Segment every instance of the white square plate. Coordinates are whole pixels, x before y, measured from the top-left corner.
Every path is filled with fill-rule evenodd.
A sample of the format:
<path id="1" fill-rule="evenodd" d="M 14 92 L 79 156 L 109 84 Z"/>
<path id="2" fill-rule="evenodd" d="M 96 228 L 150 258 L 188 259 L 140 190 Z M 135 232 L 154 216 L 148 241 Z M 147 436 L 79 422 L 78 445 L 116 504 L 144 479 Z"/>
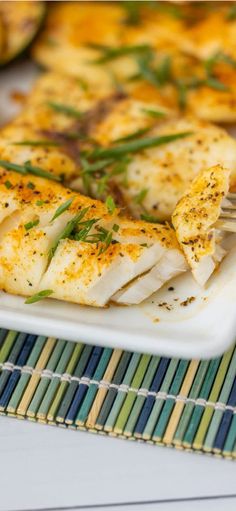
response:
<path id="1" fill-rule="evenodd" d="M 204 291 L 198 287 L 189 273 L 177 278 L 172 281 L 140 306 L 126 307 L 111 306 L 105 309 L 98 309 L 70 304 L 53 300 L 47 300 L 31 305 L 25 305 L 23 298 L 9 295 L 2 292 L 0 296 L 0 326 L 38 334 L 49 335 L 75 341 L 81 341 L 104 346 L 120 347 L 125 349 L 169 356 L 192 358 L 206 358 L 220 355 L 235 341 L 236 321 L 236 246 L 225 259 L 216 275 L 210 282 L 208 288 Z M 7 116 L 16 113 L 9 94 L 14 88 L 26 90 L 38 72 L 32 64 L 24 63 L 1 73 L 0 108 L 1 118 L 6 120 Z"/>

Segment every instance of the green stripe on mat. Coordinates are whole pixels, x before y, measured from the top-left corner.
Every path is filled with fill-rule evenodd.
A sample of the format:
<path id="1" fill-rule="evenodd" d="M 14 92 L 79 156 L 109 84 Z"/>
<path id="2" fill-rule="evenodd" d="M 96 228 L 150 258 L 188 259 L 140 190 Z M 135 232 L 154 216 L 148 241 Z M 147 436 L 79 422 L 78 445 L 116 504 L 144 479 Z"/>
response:
<path id="1" fill-rule="evenodd" d="M 78 429 L 83 429 L 131 439 L 140 439 L 154 443 L 163 444 L 220 455 L 232 459 L 236 458 L 236 399 L 234 395 L 236 372 L 236 346 L 232 348 L 220 358 L 209 361 L 191 361 L 163 358 L 144 354 L 132 353 L 110 348 L 98 348 L 85 344 L 9 331 L 2 329 L 0 333 L 0 414 L 6 415 Z"/>

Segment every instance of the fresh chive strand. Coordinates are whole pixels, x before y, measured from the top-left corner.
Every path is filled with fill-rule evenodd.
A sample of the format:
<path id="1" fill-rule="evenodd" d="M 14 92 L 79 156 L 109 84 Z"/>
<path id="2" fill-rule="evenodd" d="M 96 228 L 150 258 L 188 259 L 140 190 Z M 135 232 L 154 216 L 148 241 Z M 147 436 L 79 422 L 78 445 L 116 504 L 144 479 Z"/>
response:
<path id="1" fill-rule="evenodd" d="M 97 172 L 102 170 L 106 167 L 113 163 L 113 159 L 100 160 L 97 162 L 95 162 L 90 164 L 85 158 L 81 158 L 82 168 L 83 168 L 82 173 L 82 174 L 87 173 L 92 173 Z"/>
<path id="2" fill-rule="evenodd" d="M 149 190 L 148 188 L 146 188 L 142 189 L 134 198 L 134 202 L 137 204 L 140 204 L 140 206 L 143 202 Z"/>
<path id="3" fill-rule="evenodd" d="M 115 143 L 123 142 L 135 139 L 138 137 L 140 137 L 145 134 L 149 131 L 150 131 L 150 127 L 147 127 L 136 131 L 132 133 L 127 135 L 128 136 L 121 137 L 114 140 Z"/>
<path id="4" fill-rule="evenodd" d="M 12 170 L 19 173 L 23 175 L 26 175 L 27 173 L 27 171 L 25 167 L 21 165 L 15 164 L 4 160 L 0 160 L 0 166 L 6 169 L 7 170 Z"/>
<path id="5" fill-rule="evenodd" d="M 38 167 L 34 166 L 29 162 L 25 162 L 24 165 L 20 165 L 9 162 L 4 160 L 0 160 L 0 167 L 2 167 L 6 169 L 6 170 L 10 170 L 14 171 L 23 175 L 31 174 L 48 179 L 56 181 L 61 181 L 61 177 L 54 175 L 47 171 Z"/>
<path id="6" fill-rule="evenodd" d="M 40 168 L 41 167 L 34 166 L 29 162 L 25 162 L 24 167 L 26 170 L 28 172 L 36 176 L 45 178 L 56 181 L 61 181 L 61 179 L 59 176 L 52 174 L 49 172 L 45 170 Z"/>
<path id="7" fill-rule="evenodd" d="M 68 210 L 72 203 L 75 197 L 71 197 L 73 198 L 68 199 L 65 203 L 61 204 L 57 209 L 51 220 L 51 222 L 55 220 L 57 218 L 67 210 Z"/>
<path id="8" fill-rule="evenodd" d="M 55 101 L 50 101 L 46 103 L 50 108 L 59 113 L 65 114 L 65 115 L 73 117 L 78 119 L 79 118 L 80 119 L 83 114 L 83 113 L 79 111 L 72 107 L 72 106 L 60 103 L 54 102 Z"/>
<path id="9" fill-rule="evenodd" d="M 164 112 L 152 109 L 144 108 L 141 110 L 146 114 L 152 117 L 157 118 L 161 118 L 166 116 L 166 112 Z"/>
<path id="10" fill-rule="evenodd" d="M 205 84 L 206 82 L 206 86 L 210 87 L 210 88 L 224 92 L 226 92 L 230 90 L 230 88 L 226 85 L 216 78 L 212 76 L 208 78 L 207 77 Z"/>
<path id="11" fill-rule="evenodd" d="M 51 260 L 57 248 L 60 241 L 69 237 L 75 228 L 77 224 L 81 221 L 90 208 L 88 207 L 83 209 L 78 213 L 77 213 L 73 219 L 69 221 L 63 230 L 60 234 L 55 242 L 51 248 L 49 252 L 49 261 Z"/>
<path id="12" fill-rule="evenodd" d="M 103 148 L 95 149 L 91 154 L 91 159 L 96 160 L 101 158 L 121 156 L 127 154 L 131 153 L 135 153 L 142 150 L 172 142 L 176 140 L 184 138 L 192 134 L 190 131 L 186 132 L 181 132 L 173 134 L 169 134 L 157 137 L 149 138 L 145 138 L 122 144 L 114 147 L 108 148 Z"/>
<path id="13" fill-rule="evenodd" d="M 109 214 L 113 214 L 114 210 L 115 212 L 116 206 L 114 200 L 111 196 L 108 196 L 105 203 Z"/>
<path id="14" fill-rule="evenodd" d="M 11 145 L 22 146 L 59 146 L 60 144 L 59 142 L 47 140 L 22 140 L 24 141 L 12 142 Z"/>
<path id="15" fill-rule="evenodd" d="M 36 226 L 39 224 L 39 220 L 37 219 L 38 220 L 31 221 L 25 224 L 24 226 L 27 231 Z"/>
<path id="16" fill-rule="evenodd" d="M 157 217 L 153 216 L 154 215 L 145 214 L 141 214 L 141 219 L 147 222 L 152 223 L 163 223 L 162 220 Z"/>
<path id="17" fill-rule="evenodd" d="M 93 63 L 100 64 L 106 63 L 117 58 L 128 55 L 133 55 L 146 53 L 150 51 L 150 46 L 148 45 L 137 45 L 129 46 L 111 47 L 98 45 L 94 44 L 90 44 L 89 47 L 96 50 L 100 51 L 102 54 L 98 59 L 93 60 Z"/>
<path id="18" fill-rule="evenodd" d="M 4 184 L 7 189 L 11 189 L 13 185 L 12 184 L 8 179 L 7 182 L 6 180 Z"/>
<path id="19" fill-rule="evenodd" d="M 49 289 L 45 290 L 44 290 L 31 296 L 25 300 L 25 304 L 32 304 L 42 300 L 43 299 L 53 294 L 53 290 Z"/>

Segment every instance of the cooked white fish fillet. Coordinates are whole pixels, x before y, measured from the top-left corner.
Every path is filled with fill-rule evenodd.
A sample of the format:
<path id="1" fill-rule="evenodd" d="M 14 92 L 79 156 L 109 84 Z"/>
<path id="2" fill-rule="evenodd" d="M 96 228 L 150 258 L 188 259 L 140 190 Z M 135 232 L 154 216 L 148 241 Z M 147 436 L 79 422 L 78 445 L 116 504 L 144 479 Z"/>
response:
<path id="1" fill-rule="evenodd" d="M 193 115 L 200 119 L 220 123 L 231 123 L 236 121 L 236 72 L 235 65 L 236 57 L 230 57 L 228 53 L 216 55 L 213 53 L 209 58 L 209 63 L 205 60 L 199 60 L 193 56 L 185 53 L 181 53 L 174 48 L 168 47 L 162 54 L 158 53 L 157 63 L 168 59 L 171 63 L 171 74 L 172 78 L 160 87 L 154 85 L 146 80 L 130 82 L 125 85 L 126 90 L 134 97 L 147 101 L 151 97 L 155 98 L 155 94 L 160 95 L 161 100 L 157 98 L 159 103 L 163 101 L 166 106 L 183 114 L 183 112 Z M 210 77 L 207 70 L 209 66 L 211 68 Z M 182 89 L 177 86 L 177 83 L 182 83 Z M 191 76 L 188 74 L 191 67 Z"/>
<path id="2" fill-rule="evenodd" d="M 172 222 L 176 232 L 177 238 L 183 250 L 187 260 L 192 270 L 193 275 L 198 283 L 203 286 L 207 281 L 226 253 L 221 245 L 222 239 L 222 234 L 216 229 L 216 223 L 220 215 L 222 202 L 228 191 L 229 185 L 229 177 L 230 171 L 219 165 L 209 169 L 201 171 L 191 185 L 186 195 L 184 195 L 177 205 L 172 217 Z"/>
<path id="3" fill-rule="evenodd" d="M 81 172 L 80 152 L 82 143 L 80 139 L 68 139 L 64 137 L 84 128 L 83 121 L 47 105 L 53 100 L 56 106 L 68 107 L 85 115 L 85 124 L 89 136 L 102 146 L 117 145 L 122 138 L 147 130 L 146 137 L 154 137 L 188 131 L 193 132 L 188 137 L 131 155 L 124 179 L 124 173 L 112 177 L 112 186 L 107 192 L 114 195 L 115 201 L 127 206 L 130 212 L 137 217 L 142 213 L 147 213 L 162 219 L 170 218 L 176 203 L 183 194 L 189 184 L 201 169 L 218 163 L 227 166 L 231 171 L 231 189 L 236 186 L 235 172 L 236 166 L 236 142 L 223 129 L 187 116 L 180 118 L 176 117 L 173 110 L 169 109 L 151 95 L 148 104 L 140 98 L 107 96 L 105 90 L 101 91 L 83 90 L 72 77 L 62 77 L 54 73 L 47 73 L 38 80 L 22 113 L 2 130 L 0 141 L 0 159 L 20 164 L 30 160 L 31 164 L 63 178 L 65 183 L 82 192 L 98 198 L 103 198 L 98 189 L 95 174 L 91 184 L 91 191 L 85 190 Z M 145 193 L 140 204 L 139 195 L 144 189 Z M 17 145 L 20 141 L 26 145 Z M 49 143 L 60 143 L 54 146 Z"/>
<path id="4" fill-rule="evenodd" d="M 164 119 L 174 116 L 175 112 L 157 101 L 149 102 L 139 100 L 132 97 L 127 97 L 112 105 L 111 106 L 110 110 L 105 117 L 95 124 L 91 134 L 96 141 L 103 146 L 108 146 L 115 142 L 127 137 L 140 131 L 150 129 L 155 125 L 163 122 Z"/>
<path id="5" fill-rule="evenodd" d="M 150 271 L 139 277 L 133 282 L 132 282 L 116 293 L 112 298 L 113 301 L 122 304 L 138 304 L 162 287 L 163 284 L 176 276 L 184 272 L 189 268 L 178 248 L 172 248 L 172 249 L 165 251 L 158 262 Z"/>
<path id="6" fill-rule="evenodd" d="M 201 59 L 206 59 L 220 51 L 232 56 L 236 57 L 236 23 L 235 18 L 229 16 L 227 10 L 221 8 L 212 12 L 202 20 L 197 23 L 188 30 L 184 32 L 184 36 L 182 40 L 181 48 Z"/>
<path id="7" fill-rule="evenodd" d="M 170 217 L 178 201 L 183 195 L 194 177 L 203 169 L 218 164 L 224 165 L 231 170 L 231 187 L 235 187 L 236 179 L 236 142 L 224 129 L 188 116 L 180 118 L 176 118 L 160 122 L 148 133 L 148 137 L 154 137 L 184 132 L 193 133 L 188 136 L 157 147 L 150 148 L 131 155 L 131 160 L 126 169 L 125 186 L 123 182 L 123 174 L 113 177 L 121 189 L 124 199 L 133 215 L 138 216 L 142 213 L 147 213 L 163 220 Z M 94 138 L 98 137 L 100 143 L 108 144 L 109 135 L 112 139 L 115 130 L 117 116 L 112 113 L 104 120 L 104 125 L 109 127 L 109 131 L 98 126 L 97 136 L 94 130 Z"/>
<path id="8" fill-rule="evenodd" d="M 105 110 L 107 102 L 109 107 L 113 100 L 109 95 L 109 91 L 104 87 L 94 90 L 84 89 L 75 78 L 61 76 L 56 73 L 46 73 L 37 80 L 25 103 L 23 111 L 13 120 L 1 130 L 0 145 L 0 159 L 14 162 L 20 164 L 30 160 L 33 165 L 39 166 L 45 170 L 59 176 L 63 176 L 66 181 L 70 180 L 72 176 L 76 175 L 78 167 L 78 158 L 79 150 L 77 144 L 76 132 L 79 136 L 81 128 L 80 121 L 80 115 L 99 105 L 100 110 Z M 106 98 L 105 104 L 101 101 Z M 96 116 L 97 110 L 93 115 Z M 17 145 L 21 143 L 26 145 Z"/>
<path id="9" fill-rule="evenodd" d="M 52 297 L 77 303 L 96 306 L 105 306 L 119 290 L 129 282 L 152 269 L 174 247 L 184 264 L 184 257 L 181 253 L 173 230 L 169 226 L 155 225 L 140 221 L 133 221 L 120 216 L 117 208 L 111 215 L 105 204 L 75 193 L 54 182 L 30 175 L 20 176 L 16 172 L 2 171 L 0 178 L 0 288 L 11 293 L 30 296 L 49 289 Z M 147 297 L 145 292 L 143 299 Z M 82 216 L 79 220 L 78 215 Z"/>
<path id="10" fill-rule="evenodd" d="M 231 76 L 226 68 L 230 65 L 213 66 L 210 80 L 205 68 L 204 59 L 212 58 L 218 52 L 222 52 L 231 57 L 236 58 L 236 22 L 229 14 L 229 6 L 220 5 L 217 12 L 213 9 L 199 14 L 200 7 L 191 10 L 191 6 L 180 6 L 177 17 L 162 4 L 138 8 L 138 22 L 127 25 L 124 11 L 120 5 L 112 3 L 105 4 L 89 2 L 65 2 L 50 9 L 45 29 L 37 40 L 33 48 L 33 56 L 39 63 L 47 68 L 63 74 L 83 78 L 91 88 L 98 89 L 102 87 L 114 88 L 114 82 L 118 83 L 132 94 L 140 94 L 139 82 L 145 81 L 150 87 L 142 87 L 142 98 L 136 98 L 148 102 L 150 89 L 154 90 L 168 106 L 179 110 L 183 107 L 182 103 L 186 101 L 186 110 L 201 119 L 217 122 L 234 122 L 236 118 L 236 107 L 235 66 L 231 64 Z M 192 24 L 188 29 L 189 18 Z M 140 58 L 143 63 L 140 69 Z M 188 74 L 191 67 L 191 76 Z"/>
<path id="11" fill-rule="evenodd" d="M 151 45 L 156 49 L 177 41 L 181 36 L 183 25 L 182 21 L 152 8 L 141 6 L 139 22 L 135 25 L 127 23 L 127 14 L 121 3 L 76 2 L 64 2 L 50 8 L 45 28 L 33 47 L 32 54 L 36 61 L 45 67 L 66 74 L 81 77 L 97 87 L 102 82 L 111 83 L 114 76 L 120 80 L 124 80 L 138 72 L 138 67 L 136 59 L 137 51 L 120 53 L 113 58 L 102 60 L 104 53 L 104 48 L 114 48 L 129 47 L 134 49 L 138 46 Z"/>

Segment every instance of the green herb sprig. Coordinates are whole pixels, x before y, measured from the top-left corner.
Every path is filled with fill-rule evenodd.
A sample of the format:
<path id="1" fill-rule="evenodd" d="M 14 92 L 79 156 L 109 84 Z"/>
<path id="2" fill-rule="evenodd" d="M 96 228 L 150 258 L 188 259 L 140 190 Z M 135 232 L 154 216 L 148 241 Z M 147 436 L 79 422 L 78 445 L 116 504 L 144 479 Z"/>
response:
<path id="1" fill-rule="evenodd" d="M 114 201 L 112 197 L 110 196 L 108 196 L 105 203 L 109 214 L 113 214 L 116 208 L 115 202 Z"/>
<path id="2" fill-rule="evenodd" d="M 27 231 L 31 229 L 39 224 L 39 219 L 35 219 L 37 220 L 31 221 L 29 222 L 24 225 L 24 226 L 26 230 Z"/>
<path id="3" fill-rule="evenodd" d="M 102 158 L 118 157 L 137 152 L 150 148 L 159 146 L 180 139 L 185 138 L 193 133 L 189 131 L 185 131 L 187 132 L 182 132 L 155 137 L 137 139 L 130 142 L 107 148 L 97 148 L 90 154 L 90 158 L 95 161 Z"/>
<path id="4" fill-rule="evenodd" d="M 54 175 L 47 171 L 38 167 L 31 165 L 30 161 L 26 162 L 22 165 L 12 163 L 5 160 L 0 160 L 0 167 L 2 167 L 6 169 L 6 170 L 10 170 L 14 171 L 23 175 L 31 174 L 48 179 L 56 181 L 61 181 L 61 177 Z"/>
<path id="5" fill-rule="evenodd" d="M 152 215 L 146 214 L 148 213 L 144 213 L 140 215 L 141 220 L 143 220 L 150 223 L 163 223 L 163 221 L 159 218 Z"/>
<path id="6" fill-rule="evenodd" d="M 83 208 L 80 212 L 75 215 L 74 218 L 69 221 L 63 230 L 59 235 L 51 248 L 49 252 L 49 261 L 51 260 L 54 255 L 60 241 L 64 239 L 69 238 L 71 234 L 79 222 L 81 222 L 84 217 L 90 208 L 88 206 L 87 208 Z"/>
<path id="7" fill-rule="evenodd" d="M 45 289 L 47 290 L 40 291 L 40 292 L 35 294 L 31 296 L 25 300 L 25 304 L 32 304 L 42 300 L 45 298 L 50 296 L 54 291 L 50 289 Z"/>
<path id="8" fill-rule="evenodd" d="M 137 45 L 129 46 L 111 47 L 103 45 L 95 44 L 90 43 L 88 46 L 93 49 L 97 50 L 101 53 L 101 57 L 97 59 L 93 60 L 93 63 L 99 64 L 103 64 L 121 57 L 129 55 L 139 55 L 150 51 L 150 45 Z"/>
<path id="9" fill-rule="evenodd" d="M 47 106 L 48 106 L 55 111 L 59 113 L 65 114 L 67 116 L 79 119 L 81 119 L 81 118 L 84 114 L 73 107 L 69 105 L 64 104 L 52 101 L 48 101 L 50 102 L 47 102 Z"/>
<path id="10" fill-rule="evenodd" d="M 20 141 L 11 143 L 12 145 L 19 146 L 44 146 L 48 147 L 53 146 L 59 146 L 60 144 L 60 142 L 53 141 L 47 140 L 22 140 L 24 141 Z"/>
<path id="11" fill-rule="evenodd" d="M 52 222 L 67 210 L 69 209 L 71 205 L 75 198 L 76 197 L 72 197 L 59 206 L 55 212 L 51 220 L 51 222 Z"/>

